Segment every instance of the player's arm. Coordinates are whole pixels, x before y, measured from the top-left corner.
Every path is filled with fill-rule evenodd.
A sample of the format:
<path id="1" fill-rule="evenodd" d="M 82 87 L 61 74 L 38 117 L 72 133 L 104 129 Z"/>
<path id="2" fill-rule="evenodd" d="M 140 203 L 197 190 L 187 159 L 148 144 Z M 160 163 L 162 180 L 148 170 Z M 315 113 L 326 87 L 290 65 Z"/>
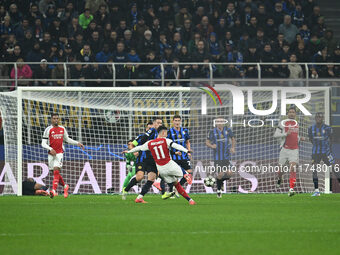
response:
<path id="1" fill-rule="evenodd" d="M 149 130 L 145 133 L 139 136 L 133 143 L 135 146 L 144 144 L 145 143 L 149 140 L 149 138 L 152 134 L 154 131 L 154 129 L 151 129 Z"/>
<path id="2" fill-rule="evenodd" d="M 275 138 L 282 138 L 287 136 L 287 134 L 282 127 L 278 126 L 280 127 L 277 127 L 273 136 Z"/>
<path id="3" fill-rule="evenodd" d="M 233 155 L 235 152 L 236 145 L 236 141 L 235 137 L 231 128 L 228 128 L 227 130 L 229 134 L 229 135 L 231 138 L 232 145 L 230 151 Z"/>
<path id="4" fill-rule="evenodd" d="M 217 147 L 217 145 L 212 142 L 213 140 L 213 135 L 214 137 L 213 131 L 210 131 L 208 136 L 206 140 L 206 146 L 212 149 L 216 149 Z"/>
<path id="5" fill-rule="evenodd" d="M 64 141 L 70 144 L 79 146 L 81 148 L 84 150 L 85 149 L 83 144 L 70 138 L 66 129 L 64 127 Z"/>
<path id="6" fill-rule="evenodd" d="M 149 142 L 144 143 L 143 145 L 137 146 L 134 148 L 128 151 L 123 151 L 123 153 L 132 153 L 140 151 L 145 151 L 149 150 L 148 145 Z"/>
<path id="7" fill-rule="evenodd" d="M 50 147 L 48 143 L 49 135 L 49 130 L 51 129 L 47 128 L 46 128 L 44 132 L 41 144 L 43 148 L 44 148 L 53 156 L 57 155 L 56 154 L 55 150 L 51 147 Z"/>
<path id="8" fill-rule="evenodd" d="M 176 150 L 184 152 L 190 154 L 190 151 L 186 148 L 181 145 L 174 142 L 170 139 L 167 138 L 166 140 L 168 148 L 170 147 L 176 149 Z"/>
<path id="9" fill-rule="evenodd" d="M 190 151 L 191 151 L 191 147 L 190 138 L 189 132 L 187 129 L 186 132 L 187 130 L 186 134 L 187 138 L 186 136 L 187 139 L 186 144 L 186 148 Z"/>
<path id="10" fill-rule="evenodd" d="M 310 126 L 308 130 L 308 137 L 310 142 L 313 143 L 313 137 L 312 130 L 312 126 Z"/>

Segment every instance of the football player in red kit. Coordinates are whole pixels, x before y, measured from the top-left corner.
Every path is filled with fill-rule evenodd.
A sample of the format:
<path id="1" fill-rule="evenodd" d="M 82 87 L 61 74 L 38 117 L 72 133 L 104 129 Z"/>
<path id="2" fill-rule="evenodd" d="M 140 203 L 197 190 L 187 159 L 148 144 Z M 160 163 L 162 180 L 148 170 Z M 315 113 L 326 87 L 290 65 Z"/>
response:
<path id="1" fill-rule="evenodd" d="M 299 162 L 299 141 L 303 141 L 306 139 L 303 137 L 299 137 L 299 123 L 295 120 L 296 116 L 296 109 L 292 106 L 288 111 L 288 119 L 279 124 L 279 125 L 275 132 L 274 137 L 280 139 L 280 150 L 279 163 L 282 167 L 287 161 L 289 164 L 290 177 L 289 178 L 289 185 L 290 187 L 288 195 L 292 197 L 295 193 L 294 189 L 296 181 L 296 169 Z M 282 179 L 282 172 L 279 172 L 279 176 L 277 184 L 280 186 Z"/>
<path id="2" fill-rule="evenodd" d="M 187 153 L 190 157 L 190 151 L 182 146 L 178 144 L 167 138 L 167 128 L 163 126 L 160 126 L 157 131 L 158 131 L 158 137 L 155 139 L 147 142 L 128 151 L 124 151 L 123 153 L 131 153 L 139 151 L 150 151 L 155 162 L 159 173 L 162 178 L 168 183 L 173 183 L 177 190 L 184 198 L 188 200 L 190 205 L 196 204 L 194 200 L 192 200 L 186 192 L 178 181 L 183 177 L 183 173 L 180 166 L 175 162 L 171 158 L 169 149 L 170 147 L 175 149 Z M 142 197 L 137 197 L 136 202 L 145 203 Z M 167 195 L 168 198 L 174 195 L 174 192 L 172 192 Z"/>
<path id="3" fill-rule="evenodd" d="M 42 143 L 42 147 L 48 150 L 48 161 L 49 169 L 54 171 L 53 172 L 54 177 L 53 181 L 52 190 L 50 190 L 50 197 L 53 198 L 56 194 L 56 190 L 59 183 L 63 186 L 64 190 L 64 197 L 67 198 L 68 194 L 69 185 L 65 184 L 64 180 L 60 174 L 61 167 L 62 169 L 64 149 L 63 142 L 66 142 L 70 144 L 78 146 L 84 150 L 83 144 L 72 139 L 68 135 L 66 129 L 62 126 L 58 126 L 59 120 L 59 116 L 56 112 L 51 115 L 51 125 L 45 129 L 43 136 Z"/>

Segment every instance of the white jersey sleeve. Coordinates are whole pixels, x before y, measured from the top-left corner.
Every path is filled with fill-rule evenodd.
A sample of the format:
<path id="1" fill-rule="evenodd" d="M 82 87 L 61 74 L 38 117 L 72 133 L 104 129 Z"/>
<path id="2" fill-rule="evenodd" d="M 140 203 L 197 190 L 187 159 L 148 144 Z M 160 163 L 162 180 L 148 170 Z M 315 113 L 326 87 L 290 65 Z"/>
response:
<path id="1" fill-rule="evenodd" d="M 167 138 L 166 137 L 166 141 L 169 149 L 169 147 L 171 147 L 175 149 L 183 152 L 188 153 L 188 150 L 181 145 L 173 142 L 171 139 Z"/>
<path id="2" fill-rule="evenodd" d="M 134 148 L 128 151 L 128 153 L 131 153 L 141 151 L 145 151 L 149 150 L 148 145 L 148 144 L 150 141 L 147 142 L 142 145 L 138 146 L 137 146 Z"/>
<path id="3" fill-rule="evenodd" d="M 279 141 L 281 148 L 284 145 L 287 135 L 286 131 L 285 133 L 285 129 L 284 127 L 281 123 L 281 122 L 280 120 L 278 127 L 277 127 L 273 136 L 273 137 L 278 139 L 278 143 Z"/>
<path id="4" fill-rule="evenodd" d="M 65 127 L 63 127 L 64 131 L 64 135 L 63 139 L 64 137 L 64 142 L 66 142 L 73 145 L 78 145 L 78 141 L 76 141 L 70 138 L 67 131 Z"/>
<path id="5" fill-rule="evenodd" d="M 41 143 L 42 147 L 49 151 L 52 150 L 52 147 L 49 146 L 49 132 L 51 128 L 51 126 L 50 126 L 46 128 L 43 134 L 42 142 Z"/>

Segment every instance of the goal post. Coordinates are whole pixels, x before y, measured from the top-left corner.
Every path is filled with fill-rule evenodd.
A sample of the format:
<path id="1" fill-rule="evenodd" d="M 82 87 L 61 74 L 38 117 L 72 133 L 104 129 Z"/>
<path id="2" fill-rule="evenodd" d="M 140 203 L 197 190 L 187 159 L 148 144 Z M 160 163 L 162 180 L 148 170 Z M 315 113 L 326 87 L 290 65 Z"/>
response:
<path id="1" fill-rule="evenodd" d="M 249 109 L 248 91 L 253 90 L 252 102 L 255 109 L 268 109 L 273 106 L 273 87 L 234 87 L 244 94 L 244 115 L 234 115 L 233 94 L 226 86 L 231 84 L 217 85 L 212 88 L 200 83 L 200 87 L 143 87 L 115 88 L 57 87 L 19 87 L 16 92 L 0 92 L 0 110 L 2 114 L 5 140 L 5 168 L 0 170 L 0 194 L 11 194 L 22 195 L 22 180 L 32 176 L 36 181 L 51 186 L 53 176 L 47 169 L 47 153 L 41 146 L 42 133 L 49 124 L 51 112 L 59 113 L 62 125 L 67 129 L 70 137 L 83 143 L 87 148 L 83 151 L 73 145 L 65 145 L 64 165 L 61 172 L 65 180 L 71 187 L 70 192 L 74 194 L 99 194 L 106 193 L 110 190 L 119 193 L 126 174 L 124 157 L 121 152 L 129 140 L 144 132 L 146 123 L 156 116 L 160 116 L 167 127 L 171 126 L 172 117 L 176 114 L 182 115 L 182 126 L 188 127 L 194 152 L 192 162 L 194 173 L 194 184 L 186 186 L 187 191 L 197 193 L 210 193 L 214 190 L 204 186 L 203 179 L 212 173 L 200 170 L 205 166 L 212 166 L 212 150 L 205 145 L 207 134 L 213 127 L 214 119 L 221 117 L 241 123 L 255 118 Z M 236 153 L 232 157 L 232 163 L 237 167 L 237 171 L 228 183 L 225 192 L 244 192 L 275 193 L 286 192 L 286 189 L 275 189 L 275 175 L 266 173 L 248 173 L 240 171 L 240 166 L 250 164 L 259 165 L 277 164 L 279 143 L 273 137 L 275 127 L 270 127 L 267 122 L 262 129 L 239 125 L 232 127 L 237 141 Z M 330 120 L 330 89 L 325 87 L 305 87 L 311 94 L 311 99 L 305 105 L 313 116 L 303 116 L 300 112 L 297 117 L 301 127 L 301 135 L 307 136 L 308 127 L 313 123 L 315 112 L 323 111 L 326 125 Z M 310 172 L 303 172 L 298 175 L 298 192 L 311 192 L 313 183 Z M 311 143 L 305 142 L 301 144 L 300 155 L 301 163 L 311 163 Z M 319 174 L 321 192 L 329 193 L 329 171 Z M 278 98 L 276 110 L 269 115 L 273 118 L 282 118 L 279 113 L 282 99 Z M 299 98 L 299 95 L 291 94 L 290 99 Z M 260 116 L 258 120 L 263 120 L 265 116 Z M 158 193 L 155 188 L 151 192 Z M 207 105 L 201 105 L 204 100 Z"/>

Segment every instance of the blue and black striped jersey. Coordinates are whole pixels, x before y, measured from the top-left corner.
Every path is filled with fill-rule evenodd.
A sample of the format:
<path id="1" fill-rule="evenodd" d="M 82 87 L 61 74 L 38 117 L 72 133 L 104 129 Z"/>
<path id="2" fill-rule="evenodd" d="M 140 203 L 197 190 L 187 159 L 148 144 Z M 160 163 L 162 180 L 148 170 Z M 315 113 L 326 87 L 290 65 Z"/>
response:
<path id="1" fill-rule="evenodd" d="M 168 130 L 168 134 L 167 138 L 168 138 L 181 145 L 186 148 L 187 148 L 186 144 L 189 139 L 190 141 L 190 137 L 188 129 L 186 128 L 181 127 L 180 130 L 178 130 L 173 127 Z M 182 152 L 181 155 L 175 155 L 176 149 L 171 148 L 171 155 L 173 160 L 189 160 L 187 153 Z"/>
<path id="2" fill-rule="evenodd" d="M 230 160 L 231 158 L 230 150 L 231 146 L 230 139 L 235 136 L 234 135 L 231 129 L 227 127 L 224 127 L 222 131 L 217 128 L 217 127 L 210 131 L 207 138 L 212 144 L 216 144 L 216 149 L 214 149 L 214 160 Z"/>
<path id="3" fill-rule="evenodd" d="M 308 134 L 309 138 L 313 145 L 312 150 L 312 154 L 327 154 L 331 152 L 331 142 L 332 128 L 326 124 L 322 124 L 320 128 L 315 124 L 311 126 L 310 126 L 308 130 Z"/>
<path id="4" fill-rule="evenodd" d="M 150 128 L 147 132 L 138 136 L 135 140 L 138 144 L 136 145 L 142 145 L 146 142 L 157 138 L 158 134 L 157 130 L 154 128 Z M 150 151 L 140 151 L 138 156 L 136 160 L 136 164 L 137 163 L 143 162 L 146 158 L 152 158 Z"/>

